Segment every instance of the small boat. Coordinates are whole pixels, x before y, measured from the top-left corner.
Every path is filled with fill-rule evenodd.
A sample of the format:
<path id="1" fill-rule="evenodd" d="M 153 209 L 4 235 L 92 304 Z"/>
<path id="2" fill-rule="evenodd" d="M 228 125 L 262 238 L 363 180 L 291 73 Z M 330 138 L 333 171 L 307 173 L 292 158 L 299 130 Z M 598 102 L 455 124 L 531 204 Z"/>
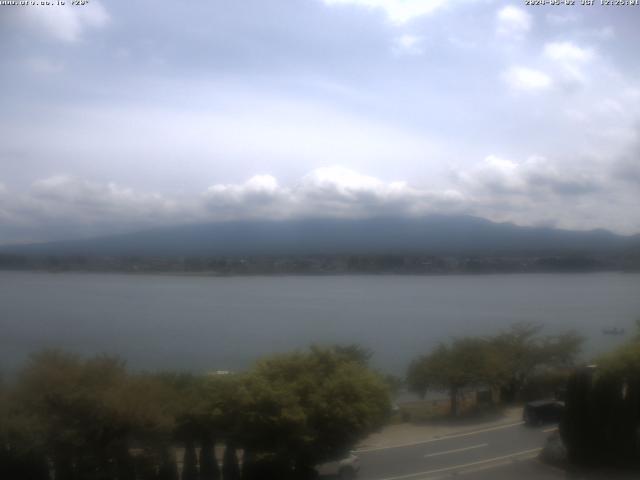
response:
<path id="1" fill-rule="evenodd" d="M 625 329 L 621 328 L 604 328 L 602 331 L 603 334 L 608 335 L 624 335 L 625 333 Z"/>

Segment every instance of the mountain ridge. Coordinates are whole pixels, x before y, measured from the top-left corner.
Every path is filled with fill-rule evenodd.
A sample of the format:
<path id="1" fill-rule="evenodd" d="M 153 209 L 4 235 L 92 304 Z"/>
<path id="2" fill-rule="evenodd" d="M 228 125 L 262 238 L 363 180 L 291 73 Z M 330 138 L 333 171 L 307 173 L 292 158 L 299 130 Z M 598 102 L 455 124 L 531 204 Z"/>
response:
<path id="1" fill-rule="evenodd" d="M 464 215 L 433 215 L 419 218 L 395 217 L 379 217 L 356 219 L 251 220 L 193 224 L 151 229 L 130 233 L 74 240 L 29 244 L 0 246 L 0 253 L 30 255 L 139 256 L 237 256 L 302 255 L 379 254 L 482 255 L 520 255 L 527 256 L 561 254 L 583 254 L 596 255 L 613 254 L 640 247 L 640 235 L 624 236 L 601 229 L 585 231 L 567 230 L 545 227 L 518 226 L 511 223 L 497 223 L 483 218 Z"/>

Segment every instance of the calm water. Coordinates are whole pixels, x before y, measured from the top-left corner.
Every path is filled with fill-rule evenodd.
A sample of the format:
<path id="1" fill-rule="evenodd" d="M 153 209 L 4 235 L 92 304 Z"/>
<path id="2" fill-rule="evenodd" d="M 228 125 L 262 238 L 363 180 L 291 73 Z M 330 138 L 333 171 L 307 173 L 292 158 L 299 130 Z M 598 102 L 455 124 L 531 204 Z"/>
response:
<path id="1" fill-rule="evenodd" d="M 413 356 L 452 336 L 493 333 L 517 321 L 542 322 L 550 333 L 572 328 L 588 336 L 587 353 L 592 354 L 620 343 L 622 338 L 601 335 L 602 327 L 623 327 L 630 331 L 635 319 L 640 317 L 640 274 L 433 276 L 244 277 L 223 278 L 102 274 L 57 274 L 0 272 L 0 369 L 11 370 L 20 364 L 30 352 L 46 347 L 58 347 L 85 354 L 104 352 L 122 355 L 132 368 L 243 369 L 260 355 L 305 346 L 311 343 L 357 342 L 375 351 L 374 365 L 391 372 L 401 373 Z"/>

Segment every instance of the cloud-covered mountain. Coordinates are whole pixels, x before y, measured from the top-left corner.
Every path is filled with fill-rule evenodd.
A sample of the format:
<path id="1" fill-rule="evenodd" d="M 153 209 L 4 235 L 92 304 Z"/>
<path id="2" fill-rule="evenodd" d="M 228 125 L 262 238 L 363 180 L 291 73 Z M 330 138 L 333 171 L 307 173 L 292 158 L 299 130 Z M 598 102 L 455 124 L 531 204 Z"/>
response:
<path id="1" fill-rule="evenodd" d="M 421 218 L 382 217 L 366 219 L 314 219 L 271 221 L 238 221 L 182 226 L 149 230 L 136 233 L 83 240 L 2 247 L 1 253 L 106 256 L 227 256 L 345 254 L 376 254 L 391 253 L 453 255 L 467 254 L 494 255 L 608 254 L 621 252 L 640 243 L 640 238 L 617 235 L 604 230 L 575 231 L 546 228 L 522 227 L 507 223 L 495 223 L 478 217 L 433 215 Z"/>

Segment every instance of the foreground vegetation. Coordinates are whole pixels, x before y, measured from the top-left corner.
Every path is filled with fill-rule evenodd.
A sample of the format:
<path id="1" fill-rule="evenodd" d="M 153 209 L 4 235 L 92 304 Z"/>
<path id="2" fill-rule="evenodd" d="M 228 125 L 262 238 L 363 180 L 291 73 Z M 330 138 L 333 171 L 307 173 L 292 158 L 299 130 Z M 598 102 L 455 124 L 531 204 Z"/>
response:
<path id="1" fill-rule="evenodd" d="M 130 374 L 121 360 L 109 357 L 81 358 L 65 353 L 49 351 L 35 355 L 13 383 L 2 388 L 0 399 L 0 478 L 42 480 L 54 477 L 58 480 L 178 480 L 175 450 L 178 445 L 183 451 L 182 480 L 211 480 L 313 478 L 315 464 L 344 455 L 360 439 L 383 424 L 390 410 L 388 389 L 382 379 L 365 366 L 361 349 L 353 348 L 313 348 L 308 351 L 275 356 L 259 362 L 251 371 L 242 374 L 202 376 L 174 373 Z M 213 454 L 215 444 L 226 446 L 221 469 Z M 242 469 L 237 458 L 240 450 L 243 454 Z"/>
<path id="2" fill-rule="evenodd" d="M 638 333 L 633 340 L 596 360 L 594 365 L 576 370 L 571 376 L 568 383 L 565 414 L 560 426 L 561 436 L 568 453 L 568 459 L 571 463 L 578 464 L 595 465 L 640 466 L 640 320 L 638 326 Z"/>
<path id="3" fill-rule="evenodd" d="M 407 381 L 410 390 L 424 397 L 429 389 L 449 392 L 451 415 L 459 415 L 459 399 L 465 390 L 482 388 L 494 391 L 492 398 L 508 402 L 526 398 L 527 394 L 541 395 L 550 394 L 563 385 L 580 352 L 583 341 L 581 336 L 573 332 L 550 336 L 541 335 L 541 326 L 521 322 L 512 326 L 510 330 L 491 337 L 468 337 L 455 339 L 448 343 L 442 343 L 433 351 L 414 360 L 408 368 Z"/>
<path id="4" fill-rule="evenodd" d="M 0 478 L 39 480 L 192 480 L 312 479 L 317 464 L 344 456 L 358 442 L 390 419 L 390 393 L 400 387 L 399 379 L 378 374 L 368 368 L 370 352 L 355 345 L 320 348 L 269 357 L 257 363 L 251 370 L 238 374 L 130 373 L 119 358 L 100 356 L 87 359 L 59 351 L 47 351 L 35 354 L 12 382 L 0 383 Z M 472 392 L 476 403 L 478 389 L 491 393 L 487 402 L 495 404 L 558 394 L 568 383 L 566 414 L 561 427 L 563 439 L 572 461 L 637 462 L 640 457 L 640 335 L 621 348 L 599 359 L 597 368 L 574 368 L 583 340 L 578 334 L 542 335 L 541 327 L 531 324 L 516 324 L 508 330 L 492 337 L 469 337 L 454 339 L 415 359 L 408 368 L 406 383 L 409 389 L 423 396 L 430 390 L 449 392 L 451 414 L 457 417 Z M 426 416 L 444 415 L 433 410 Z"/>

